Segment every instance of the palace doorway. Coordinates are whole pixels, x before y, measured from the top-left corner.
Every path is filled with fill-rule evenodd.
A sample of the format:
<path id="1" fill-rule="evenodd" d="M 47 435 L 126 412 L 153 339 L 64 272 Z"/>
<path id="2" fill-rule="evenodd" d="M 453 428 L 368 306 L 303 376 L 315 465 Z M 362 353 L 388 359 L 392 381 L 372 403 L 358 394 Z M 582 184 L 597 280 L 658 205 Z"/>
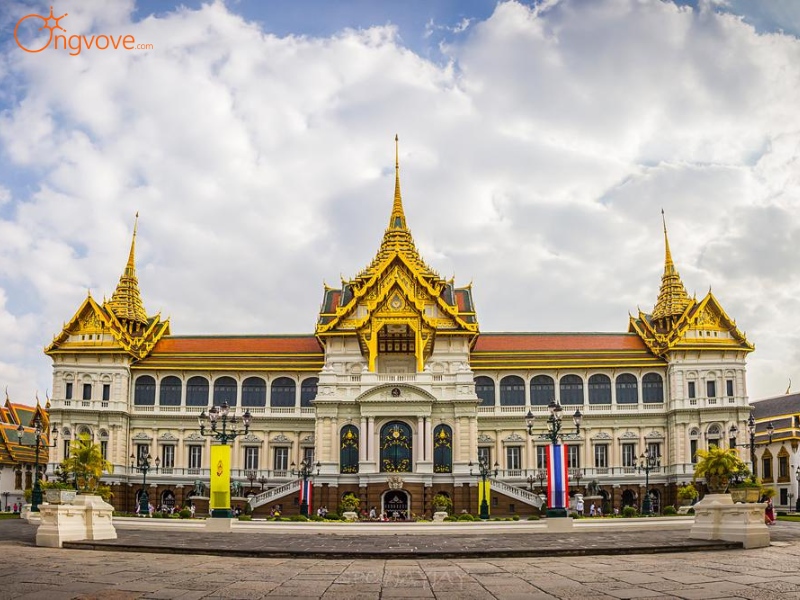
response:
<path id="1" fill-rule="evenodd" d="M 382 500 L 382 510 L 390 521 L 398 521 L 407 520 L 409 516 L 409 498 L 408 493 L 402 490 L 390 490 L 384 493 Z"/>

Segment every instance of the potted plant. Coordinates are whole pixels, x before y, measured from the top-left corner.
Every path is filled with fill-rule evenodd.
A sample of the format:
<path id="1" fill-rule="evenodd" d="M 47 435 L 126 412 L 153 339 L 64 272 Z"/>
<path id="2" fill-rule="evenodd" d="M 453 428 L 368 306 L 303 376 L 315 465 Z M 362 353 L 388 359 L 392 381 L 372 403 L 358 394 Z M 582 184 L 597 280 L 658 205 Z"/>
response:
<path id="1" fill-rule="evenodd" d="M 734 476 L 730 484 L 729 488 L 733 502 L 750 503 L 758 502 L 761 495 L 761 484 L 760 480 L 753 476 L 749 469 L 743 463 L 738 471 Z"/>
<path id="2" fill-rule="evenodd" d="M 69 457 L 62 462 L 63 471 L 72 475 L 79 493 L 95 493 L 100 485 L 100 479 L 104 473 L 113 473 L 113 465 L 103 457 L 100 444 L 94 443 L 88 434 L 83 434 L 73 441 L 70 447 Z"/>
<path id="3" fill-rule="evenodd" d="M 692 483 L 688 483 L 678 487 L 677 493 L 677 497 L 682 507 L 683 506 L 689 506 L 699 497 L 699 493 L 696 487 Z"/>
<path id="4" fill-rule="evenodd" d="M 741 471 L 743 463 L 739 457 L 735 448 L 724 449 L 714 445 L 710 445 L 708 450 L 698 450 L 697 455 L 699 459 L 695 466 L 693 482 L 700 478 L 705 478 L 709 492 L 713 494 L 723 494 L 727 492 L 731 480 Z"/>
<path id="5" fill-rule="evenodd" d="M 358 511 L 360 504 L 360 500 L 356 495 L 351 492 L 349 492 L 344 495 L 340 504 L 340 512 L 345 519 L 349 521 L 354 521 L 358 519 Z"/>
<path id="6" fill-rule="evenodd" d="M 53 480 L 40 483 L 46 501 L 51 504 L 70 504 L 75 498 L 77 493 L 73 486 L 58 480 Z"/>
<path id="7" fill-rule="evenodd" d="M 443 493 L 437 493 L 432 500 L 432 505 L 435 512 L 444 512 L 449 514 L 452 513 L 453 507 L 452 501 L 448 495 Z"/>

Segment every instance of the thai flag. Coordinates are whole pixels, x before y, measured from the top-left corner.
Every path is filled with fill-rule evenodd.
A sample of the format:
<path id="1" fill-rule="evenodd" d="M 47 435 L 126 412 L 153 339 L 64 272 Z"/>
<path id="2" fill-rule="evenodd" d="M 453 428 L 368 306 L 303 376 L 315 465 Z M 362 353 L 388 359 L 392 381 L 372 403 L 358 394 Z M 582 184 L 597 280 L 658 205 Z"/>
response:
<path id="1" fill-rule="evenodd" d="M 567 457 L 567 447 L 564 445 L 549 445 L 547 449 L 548 504 L 549 508 L 566 508 L 568 505 L 568 480 Z"/>
<path id="2" fill-rule="evenodd" d="M 309 511 L 311 507 L 311 500 L 312 494 L 313 482 L 310 478 L 301 482 L 300 493 L 299 499 L 301 504 L 305 502 L 309 507 Z"/>

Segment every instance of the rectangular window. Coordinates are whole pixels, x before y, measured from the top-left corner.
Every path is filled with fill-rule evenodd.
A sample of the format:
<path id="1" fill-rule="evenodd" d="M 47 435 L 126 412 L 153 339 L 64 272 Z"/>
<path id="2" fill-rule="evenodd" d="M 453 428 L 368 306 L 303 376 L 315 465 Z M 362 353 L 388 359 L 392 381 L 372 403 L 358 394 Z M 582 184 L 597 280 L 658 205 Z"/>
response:
<path id="1" fill-rule="evenodd" d="M 259 447 L 244 447 L 244 466 L 245 470 L 254 471 L 258 470 L 259 466 Z"/>
<path id="2" fill-rule="evenodd" d="M 65 399 L 69 400 L 72 399 L 73 395 L 73 383 L 71 382 L 67 382 L 66 385 L 65 395 Z"/>
<path id="3" fill-rule="evenodd" d="M 762 459 L 762 479 L 765 481 L 773 481 L 772 465 L 772 461 L 771 457 L 767 457 Z"/>
<path id="4" fill-rule="evenodd" d="M 608 444 L 598 444 L 594 446 L 594 466 L 597 468 L 608 468 Z"/>
<path id="5" fill-rule="evenodd" d="M 102 393 L 102 400 L 105 401 L 109 401 L 110 397 L 110 384 L 103 384 Z"/>
<path id="6" fill-rule="evenodd" d="M 511 470 L 521 470 L 521 448 L 517 446 L 511 446 L 506 448 L 506 469 Z"/>
<path id="7" fill-rule="evenodd" d="M 688 397 L 691 399 L 696 398 L 696 383 L 693 381 L 689 381 L 688 384 Z"/>
<path id="8" fill-rule="evenodd" d="M 716 381 L 712 380 L 711 381 L 707 381 L 707 397 L 710 398 L 715 398 L 716 396 Z"/>
<path id="9" fill-rule="evenodd" d="M 136 444 L 136 455 L 137 463 L 144 461 L 146 457 L 150 455 L 150 444 Z"/>
<path id="10" fill-rule="evenodd" d="M 85 383 L 87 384 L 83 384 L 83 394 L 82 399 L 85 400 L 91 400 L 92 396 L 92 385 L 89 383 Z"/>
<path id="11" fill-rule="evenodd" d="M 203 446 L 197 445 L 192 445 L 188 447 L 188 468 L 198 470 L 202 468 L 202 462 Z"/>
<path id="12" fill-rule="evenodd" d="M 479 463 L 484 463 L 490 466 L 492 465 L 491 456 L 491 447 L 486 446 L 478 447 L 478 459 Z"/>
<path id="13" fill-rule="evenodd" d="M 622 446 L 622 466 L 630 468 L 636 466 L 636 445 L 632 443 L 623 443 Z"/>
<path id="14" fill-rule="evenodd" d="M 788 489 L 786 488 L 782 488 L 778 491 L 780 492 L 780 498 L 779 503 L 784 506 L 789 504 L 788 495 Z M 792 508 L 793 510 L 793 507 L 789 507 Z"/>
<path id="15" fill-rule="evenodd" d="M 174 468 L 175 464 L 175 445 L 163 445 L 161 453 L 161 466 L 164 468 Z"/>
<path id="16" fill-rule="evenodd" d="M 656 457 L 656 464 L 658 467 L 661 463 L 661 443 L 656 443 L 650 442 L 647 446 L 649 453 L 650 457 Z"/>
<path id="17" fill-rule="evenodd" d="M 536 469 L 547 469 L 547 450 L 545 446 L 536 446 Z"/>
<path id="18" fill-rule="evenodd" d="M 567 445 L 567 452 L 568 468 L 580 468 L 580 447 L 577 445 Z"/>
<path id="19" fill-rule="evenodd" d="M 100 443 L 101 452 L 102 458 L 107 460 L 107 456 L 108 442 L 107 440 L 101 440 Z"/>
<path id="20" fill-rule="evenodd" d="M 275 471 L 287 471 L 289 464 L 289 447 L 276 447 L 274 450 L 274 465 L 273 467 Z"/>
<path id="21" fill-rule="evenodd" d="M 788 480 L 789 476 L 789 456 L 778 456 L 779 468 L 779 479 L 784 480 Z"/>
<path id="22" fill-rule="evenodd" d="M 690 441 L 690 462 L 694 465 L 697 461 L 698 442 L 695 438 Z"/>
<path id="23" fill-rule="evenodd" d="M 314 447 L 307 447 L 303 449 L 303 459 L 307 465 L 313 465 L 315 461 L 314 454 Z"/>
<path id="24" fill-rule="evenodd" d="M 729 379 L 727 380 L 726 381 L 726 393 L 729 398 L 734 396 L 734 381 L 730 379 Z"/>
<path id="25" fill-rule="evenodd" d="M 70 454 L 70 450 L 71 440 L 66 438 L 63 442 L 64 454 L 64 459 L 65 459 L 69 458 Z"/>

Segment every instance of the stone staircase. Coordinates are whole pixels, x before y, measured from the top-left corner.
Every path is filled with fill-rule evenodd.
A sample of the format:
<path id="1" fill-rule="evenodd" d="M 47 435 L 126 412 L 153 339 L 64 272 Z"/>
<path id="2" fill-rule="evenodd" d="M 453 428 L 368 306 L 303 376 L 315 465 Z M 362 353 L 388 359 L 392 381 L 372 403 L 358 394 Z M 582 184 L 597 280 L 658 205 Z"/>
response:
<path id="1" fill-rule="evenodd" d="M 302 478 L 288 483 L 265 491 L 252 497 L 248 501 L 249 506 L 253 509 L 288 495 L 299 492 L 302 482 Z"/>
<path id="2" fill-rule="evenodd" d="M 539 495 L 522 488 L 510 485 L 495 479 L 490 479 L 491 489 L 510 497 L 514 498 L 522 502 L 535 507 L 541 509 L 544 503 L 542 499 Z"/>

